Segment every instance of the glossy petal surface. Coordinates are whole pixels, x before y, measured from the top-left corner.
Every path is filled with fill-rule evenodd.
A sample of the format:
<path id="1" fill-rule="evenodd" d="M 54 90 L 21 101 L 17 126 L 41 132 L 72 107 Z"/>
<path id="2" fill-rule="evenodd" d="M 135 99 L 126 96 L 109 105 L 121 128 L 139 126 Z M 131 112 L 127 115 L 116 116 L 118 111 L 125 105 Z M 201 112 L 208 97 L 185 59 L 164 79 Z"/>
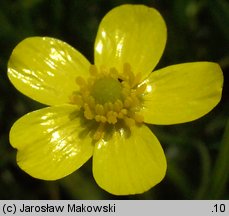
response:
<path id="1" fill-rule="evenodd" d="M 166 171 L 166 161 L 164 153 L 159 142 L 147 126 L 143 125 L 140 127 L 135 127 L 131 128 L 131 132 L 126 131 L 122 128 L 116 129 L 116 132 L 111 137 L 96 144 L 93 159 L 93 171 L 94 177 L 98 185 L 110 193 L 117 195 L 124 195 L 141 193 L 151 188 L 162 180 Z"/>
<path id="2" fill-rule="evenodd" d="M 79 116 L 79 113 L 74 106 L 68 105 L 63 106 L 50 107 L 29 113 L 18 120 L 11 129 L 10 134 L 10 142 L 12 146 L 18 149 L 17 156 L 17 164 L 27 173 L 36 178 L 48 180 L 53 180 L 61 178 L 73 172 L 86 162 L 92 155 L 93 147 L 90 137 L 85 135 L 86 129 L 81 124 L 81 120 Z"/>
<path id="3" fill-rule="evenodd" d="M 141 5 L 122 5 L 111 10 L 103 19 L 100 24 L 95 43 L 95 64 L 99 66 L 102 65 L 108 67 L 116 67 L 119 71 L 123 71 L 123 63 L 129 63 L 135 73 L 141 72 L 144 78 L 150 73 L 158 62 L 163 52 L 166 41 L 166 26 L 163 19 L 157 10 Z"/>
<path id="4" fill-rule="evenodd" d="M 43 37 L 32 37 L 24 40 L 16 46 L 10 58 L 8 65 L 8 75 L 10 80 L 17 89 L 26 95 L 42 103 L 50 105 L 56 105 L 70 102 L 69 98 L 73 91 L 75 91 L 78 87 L 75 82 L 75 78 L 80 75 L 87 76 L 90 64 L 79 52 L 66 43 L 53 38 Z"/>
<path id="5" fill-rule="evenodd" d="M 144 107 L 140 113 L 144 116 L 144 122 L 155 124 L 173 124 L 186 122 L 194 120 L 204 115 L 214 108 L 221 99 L 223 80 L 223 74 L 218 64 L 207 62 L 197 62 L 195 63 L 187 63 L 170 66 L 154 72 L 150 76 L 146 81 L 148 84 L 147 89 L 148 93 L 144 96 Z"/>

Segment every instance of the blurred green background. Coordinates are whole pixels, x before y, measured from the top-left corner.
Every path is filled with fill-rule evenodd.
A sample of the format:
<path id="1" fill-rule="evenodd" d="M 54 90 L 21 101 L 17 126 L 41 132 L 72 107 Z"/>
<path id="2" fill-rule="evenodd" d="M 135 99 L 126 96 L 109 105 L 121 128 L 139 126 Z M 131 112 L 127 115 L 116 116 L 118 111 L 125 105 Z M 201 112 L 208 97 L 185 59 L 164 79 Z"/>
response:
<path id="1" fill-rule="evenodd" d="M 229 199 L 228 181 L 229 169 L 229 93 L 228 87 L 229 77 L 229 4 L 227 0 L 144 0 L 140 1 L 134 0 L 125 1 L 91 0 L 0 0 L 0 69 L 1 73 L 0 84 L 0 199 Z M 90 159 L 83 167 L 69 176 L 57 181 L 45 181 L 34 179 L 22 171 L 15 162 L 16 150 L 10 146 L 8 136 L 10 128 L 15 120 L 27 113 L 43 106 L 24 96 L 13 87 L 7 77 L 7 62 L 14 47 L 24 38 L 32 36 L 47 36 L 59 38 L 69 43 L 85 55 L 93 63 L 93 45 L 99 23 L 104 15 L 111 9 L 123 3 L 144 4 L 158 9 L 167 23 L 168 35 L 167 45 L 163 56 L 157 68 L 177 63 L 197 61 L 212 61 L 217 62 L 221 65 L 225 79 L 222 99 L 219 105 L 207 115 L 193 122 L 178 125 L 162 126 L 151 126 L 152 130 L 158 137 L 165 151 L 168 163 L 168 170 L 165 179 L 155 187 L 143 194 L 131 196 L 114 196 L 100 189 L 93 179 Z"/>

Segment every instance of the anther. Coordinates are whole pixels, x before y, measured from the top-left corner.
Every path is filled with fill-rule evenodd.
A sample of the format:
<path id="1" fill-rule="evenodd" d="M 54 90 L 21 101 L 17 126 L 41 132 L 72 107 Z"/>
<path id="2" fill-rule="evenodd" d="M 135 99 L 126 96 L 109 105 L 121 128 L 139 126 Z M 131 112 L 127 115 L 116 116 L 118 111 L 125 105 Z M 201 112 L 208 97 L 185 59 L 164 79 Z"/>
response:
<path id="1" fill-rule="evenodd" d="M 138 123 L 142 123 L 144 120 L 143 116 L 137 113 L 135 113 L 133 117 L 136 122 Z"/>
<path id="2" fill-rule="evenodd" d="M 114 105 L 114 109 L 117 113 L 118 112 L 122 109 L 123 105 L 122 101 L 121 100 L 117 100 L 114 104 L 113 107 Z"/>
<path id="3" fill-rule="evenodd" d="M 91 65 L 89 69 L 89 71 L 92 76 L 96 76 L 98 74 L 98 70 L 96 66 L 95 65 Z"/>
<path id="4" fill-rule="evenodd" d="M 117 121 L 117 113 L 112 111 L 109 111 L 107 114 L 107 119 L 108 123 L 113 124 L 115 124 Z"/>
<path id="5" fill-rule="evenodd" d="M 104 115 L 104 109 L 103 105 L 99 104 L 96 104 L 95 108 L 96 114 L 100 115 Z"/>
<path id="6" fill-rule="evenodd" d="M 135 77 L 134 78 L 133 82 L 131 86 L 132 88 L 136 86 L 136 85 L 140 83 L 142 75 L 140 74 L 142 73 L 137 73 Z"/>
<path id="7" fill-rule="evenodd" d="M 95 140 L 98 140 L 102 138 L 104 133 L 104 123 L 100 123 L 99 126 L 93 136 L 94 141 Z"/>
<path id="8" fill-rule="evenodd" d="M 124 106 L 127 108 L 128 108 L 132 105 L 133 101 L 132 97 L 128 96 L 125 100 L 124 102 Z"/>
<path id="9" fill-rule="evenodd" d="M 73 94 L 70 99 L 70 100 L 72 103 L 73 104 L 77 104 L 78 106 L 82 106 L 84 103 L 81 96 L 79 95 Z"/>
<path id="10" fill-rule="evenodd" d="M 94 116 L 90 108 L 88 108 L 90 107 L 85 105 L 84 108 L 84 115 L 86 119 L 91 120 L 95 117 Z"/>
<path id="11" fill-rule="evenodd" d="M 123 68 L 123 74 L 127 76 L 126 78 L 127 78 L 130 83 L 132 83 L 134 79 L 134 75 L 132 71 L 131 72 L 131 68 L 130 64 L 126 63 L 124 63 Z"/>
<path id="12" fill-rule="evenodd" d="M 126 117 L 127 118 L 124 118 L 125 123 L 128 127 L 132 127 L 135 123 L 134 119 Z"/>
<path id="13" fill-rule="evenodd" d="M 136 88 L 135 94 L 137 95 L 141 95 L 145 92 L 147 85 L 145 84 L 144 84 L 140 85 L 140 86 Z"/>
<path id="14" fill-rule="evenodd" d="M 118 72 L 114 67 L 110 69 L 110 76 L 115 79 L 118 79 Z"/>
<path id="15" fill-rule="evenodd" d="M 86 85 L 86 81 L 80 76 L 78 76 L 75 81 L 76 81 L 77 84 L 81 87 Z"/>

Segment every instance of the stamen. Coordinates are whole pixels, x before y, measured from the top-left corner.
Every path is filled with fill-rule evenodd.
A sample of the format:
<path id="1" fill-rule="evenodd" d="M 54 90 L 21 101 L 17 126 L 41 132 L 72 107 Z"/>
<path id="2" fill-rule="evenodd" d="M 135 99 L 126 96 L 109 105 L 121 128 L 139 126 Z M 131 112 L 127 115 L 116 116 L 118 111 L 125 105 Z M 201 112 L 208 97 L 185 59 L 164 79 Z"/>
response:
<path id="1" fill-rule="evenodd" d="M 91 65 L 89 69 L 90 74 L 93 76 L 99 75 L 98 74 L 98 70 L 96 66 L 95 65 Z"/>
<path id="2" fill-rule="evenodd" d="M 118 72 L 114 67 L 110 69 L 110 76 L 115 79 L 118 79 Z"/>
<path id="3" fill-rule="evenodd" d="M 113 124 L 117 123 L 117 116 L 118 116 L 116 112 L 110 111 L 107 113 L 107 122 L 111 124 Z"/>
<path id="4" fill-rule="evenodd" d="M 87 118 L 85 119 L 92 120 L 94 117 L 93 113 L 88 104 L 84 104 L 84 116 Z"/>
<path id="5" fill-rule="evenodd" d="M 99 104 L 96 104 L 95 108 L 96 114 L 100 115 L 104 115 L 104 109 L 103 105 Z"/>
<path id="6" fill-rule="evenodd" d="M 140 83 L 142 75 L 140 74 L 142 73 L 137 73 L 135 77 L 134 76 L 134 80 L 131 87 L 133 88 L 134 87 Z"/>
<path id="7" fill-rule="evenodd" d="M 126 63 L 124 63 L 123 68 L 123 74 L 127 76 L 126 77 L 130 84 L 132 84 L 134 80 L 134 75 L 132 71 L 131 72 L 131 68 L 130 64 Z"/>
<path id="8" fill-rule="evenodd" d="M 127 108 L 131 107 L 131 106 L 133 102 L 132 98 L 129 96 L 127 97 L 126 98 L 124 102 L 124 106 Z"/>
<path id="9" fill-rule="evenodd" d="M 70 97 L 71 103 L 74 104 L 79 105 L 77 106 L 82 106 L 84 103 L 81 96 L 80 95 L 72 94 Z"/>
<path id="10" fill-rule="evenodd" d="M 141 115 L 137 113 L 135 113 L 133 117 L 136 122 L 138 123 L 142 123 L 144 121 L 144 117 Z"/>
<path id="11" fill-rule="evenodd" d="M 80 87 L 85 86 L 86 86 L 86 81 L 82 78 L 84 77 L 79 76 L 76 78 L 76 82 Z"/>
<path id="12" fill-rule="evenodd" d="M 98 140 L 102 138 L 104 133 L 104 128 L 105 124 L 104 123 L 100 123 L 99 126 L 93 136 L 94 141 L 95 140 Z"/>
<path id="13" fill-rule="evenodd" d="M 147 85 L 148 84 L 144 84 L 140 85 L 140 86 L 136 88 L 135 94 L 137 95 L 141 95 L 145 92 Z"/>
<path id="14" fill-rule="evenodd" d="M 127 126 L 130 127 L 134 126 L 135 122 L 134 119 L 126 117 L 124 120 Z"/>
<path id="15" fill-rule="evenodd" d="M 87 100 L 86 100 L 88 104 L 90 107 L 94 107 L 95 105 L 95 99 L 91 96 L 89 96 Z"/>
<path id="16" fill-rule="evenodd" d="M 114 111 L 118 112 L 122 109 L 123 105 L 123 104 L 121 100 L 117 100 L 116 102 L 115 100 L 114 107 Z"/>

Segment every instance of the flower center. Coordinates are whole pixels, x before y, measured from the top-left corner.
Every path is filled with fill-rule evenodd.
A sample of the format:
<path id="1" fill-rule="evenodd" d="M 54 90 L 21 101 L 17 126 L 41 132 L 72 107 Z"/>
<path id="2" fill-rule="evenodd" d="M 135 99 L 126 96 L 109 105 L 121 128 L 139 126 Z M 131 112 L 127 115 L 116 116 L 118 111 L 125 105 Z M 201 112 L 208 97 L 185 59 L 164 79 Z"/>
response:
<path id="1" fill-rule="evenodd" d="M 125 63 L 123 66 L 123 70 L 121 74 L 114 68 L 106 69 L 101 67 L 100 72 L 95 65 L 91 65 L 90 70 L 91 76 L 86 80 L 80 76 L 76 78 L 76 82 L 79 87 L 79 91 L 75 92 L 71 95 L 70 102 L 79 106 L 80 106 L 84 114 L 84 116 L 87 120 L 91 120 L 99 123 L 96 131 L 93 136 L 94 140 L 98 140 L 102 138 L 105 132 L 105 126 L 108 124 L 115 124 L 118 122 L 122 122 L 129 127 L 133 126 L 136 123 L 143 123 L 143 118 L 138 112 L 141 108 L 142 101 L 142 97 L 144 93 L 146 88 L 146 84 L 141 84 L 141 75 L 133 73 L 129 64 Z"/>
<path id="2" fill-rule="evenodd" d="M 104 77 L 95 81 L 94 85 L 93 85 L 91 90 L 91 94 L 94 98 L 97 104 L 104 104 L 110 102 L 112 103 L 122 98 L 122 88 L 121 83 L 117 80 L 113 78 L 109 77 Z"/>

